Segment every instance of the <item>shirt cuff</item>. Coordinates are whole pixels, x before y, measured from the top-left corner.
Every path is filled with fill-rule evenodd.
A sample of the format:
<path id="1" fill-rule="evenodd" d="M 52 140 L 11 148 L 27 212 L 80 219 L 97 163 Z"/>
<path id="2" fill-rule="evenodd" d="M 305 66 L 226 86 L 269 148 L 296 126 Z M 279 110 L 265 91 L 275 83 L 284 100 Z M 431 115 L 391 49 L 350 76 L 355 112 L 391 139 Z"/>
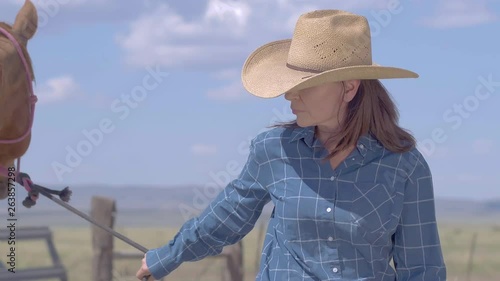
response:
<path id="1" fill-rule="evenodd" d="M 152 276 L 157 280 L 159 280 L 164 277 L 171 273 L 177 267 L 171 259 L 170 255 L 171 251 L 167 250 L 166 247 L 159 248 L 150 250 L 146 253 L 146 264 Z"/>

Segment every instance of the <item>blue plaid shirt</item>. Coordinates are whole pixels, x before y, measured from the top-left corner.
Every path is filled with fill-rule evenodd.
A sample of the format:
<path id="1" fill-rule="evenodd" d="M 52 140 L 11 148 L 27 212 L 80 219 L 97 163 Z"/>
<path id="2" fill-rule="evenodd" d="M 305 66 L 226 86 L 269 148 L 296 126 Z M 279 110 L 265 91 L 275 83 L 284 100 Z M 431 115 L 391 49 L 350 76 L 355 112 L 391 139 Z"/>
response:
<path id="1" fill-rule="evenodd" d="M 414 280 L 425 281 L 446 280 L 446 270 L 441 249 L 435 214 L 432 177 L 428 165 L 417 149 L 404 153 L 393 153 L 382 147 L 375 139 L 368 135 L 360 137 L 356 149 L 335 169 L 331 168 L 329 161 L 320 161 L 328 153 L 314 134 L 314 127 L 292 129 L 276 128 L 260 134 L 251 141 L 249 157 L 240 175 L 229 183 L 213 202 L 197 217 L 186 222 L 168 245 L 147 252 L 146 261 L 153 276 L 158 279 L 169 274 L 183 262 L 199 260 L 207 256 L 220 254 L 223 247 L 237 242 L 252 230 L 265 205 L 272 201 L 274 206 L 263 246 L 260 268 L 255 280 Z M 390 262 L 392 258 L 394 263 L 394 269 Z"/>

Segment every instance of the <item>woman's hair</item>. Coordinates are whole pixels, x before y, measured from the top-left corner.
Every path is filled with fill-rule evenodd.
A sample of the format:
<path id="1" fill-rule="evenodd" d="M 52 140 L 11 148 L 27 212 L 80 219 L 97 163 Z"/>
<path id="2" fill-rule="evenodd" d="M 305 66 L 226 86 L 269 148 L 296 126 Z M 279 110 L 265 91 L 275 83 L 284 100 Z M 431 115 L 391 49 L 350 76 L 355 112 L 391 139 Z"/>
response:
<path id="1" fill-rule="evenodd" d="M 391 98 L 389 93 L 379 80 L 360 80 L 360 84 L 357 92 L 355 96 L 348 104 L 346 110 L 346 114 L 343 119 L 339 133 L 327 141 L 327 143 L 334 139 L 338 140 L 338 144 L 329 154 L 325 159 L 329 159 L 344 149 L 350 146 L 355 145 L 360 137 L 365 134 L 370 134 L 382 144 L 387 149 L 394 152 L 405 152 L 410 150 L 415 146 L 416 142 L 413 136 L 408 131 L 398 126 L 399 114 L 397 108 Z M 278 127 L 295 128 L 299 127 L 296 120 L 290 122 L 278 123 L 269 127 Z"/>

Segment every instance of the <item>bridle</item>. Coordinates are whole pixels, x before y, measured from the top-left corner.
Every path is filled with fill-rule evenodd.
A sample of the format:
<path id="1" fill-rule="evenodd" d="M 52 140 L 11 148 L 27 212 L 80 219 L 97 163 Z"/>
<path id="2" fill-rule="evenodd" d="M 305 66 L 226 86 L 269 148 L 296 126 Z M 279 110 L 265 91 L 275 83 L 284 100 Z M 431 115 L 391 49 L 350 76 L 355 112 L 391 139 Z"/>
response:
<path id="1" fill-rule="evenodd" d="M 17 160 L 17 168 L 15 172 L 16 181 L 20 184 L 27 190 L 29 194 L 40 193 L 55 202 L 77 215 L 81 217 L 111 234 L 146 254 L 148 249 L 106 226 L 100 224 L 86 214 L 78 210 L 66 203 L 69 199 L 70 192 L 66 187 L 61 193 L 38 185 L 33 183 L 27 174 L 20 172 L 20 156 Z M 22 61 L 25 69 L 26 76 L 26 80 L 28 84 L 29 104 L 30 108 L 29 125 L 25 133 L 16 139 L 8 140 L 0 140 L 0 144 L 13 144 L 23 141 L 31 132 L 34 118 L 35 104 L 38 99 L 34 93 L 32 84 L 33 80 L 28 63 L 20 45 L 17 41 L 15 37 L 2 27 L 0 27 L 0 33 L 4 35 L 12 42 L 16 49 L 18 54 Z M 0 165 L 0 175 L 8 177 L 9 173 L 8 169 Z M 65 195 L 67 200 L 60 200 L 52 196 L 51 194 L 59 194 L 62 199 Z M 142 281 L 147 281 L 148 277 L 145 276 Z"/>
<path id="2" fill-rule="evenodd" d="M 35 105 L 38 99 L 33 90 L 33 78 L 30 69 L 29 65 L 20 45 L 17 41 L 15 37 L 6 30 L 0 26 L 0 33 L 7 37 L 14 46 L 22 62 L 25 69 L 26 81 L 28 86 L 29 104 L 30 109 L 29 116 L 29 123 L 28 127 L 24 133 L 19 137 L 14 139 L 8 140 L 0 140 L 0 144 L 13 144 L 18 143 L 24 140 L 31 132 L 33 124 L 34 119 Z M 9 169 L 0 165 L 0 175 L 8 177 L 9 173 Z M 17 168 L 15 172 L 16 178 L 18 178 L 20 171 L 20 156 L 17 160 Z M 21 182 L 27 191 L 32 191 L 28 183 L 28 182 Z"/>

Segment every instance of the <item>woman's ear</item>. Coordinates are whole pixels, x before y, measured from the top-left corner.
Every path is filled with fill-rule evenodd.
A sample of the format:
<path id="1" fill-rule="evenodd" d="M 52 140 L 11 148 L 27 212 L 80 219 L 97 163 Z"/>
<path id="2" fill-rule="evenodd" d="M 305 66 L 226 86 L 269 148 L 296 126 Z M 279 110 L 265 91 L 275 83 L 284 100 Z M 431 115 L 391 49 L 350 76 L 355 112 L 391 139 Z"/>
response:
<path id="1" fill-rule="evenodd" d="M 343 97 L 345 102 L 350 102 L 355 96 L 357 92 L 361 81 L 359 80 L 349 80 L 343 82 L 344 90 L 345 91 Z"/>
<path id="2" fill-rule="evenodd" d="M 33 37 L 37 30 L 38 26 L 38 17 L 36 9 L 32 2 L 30 0 L 26 0 L 23 6 L 17 15 L 13 27 L 13 31 L 18 35 L 20 39 L 20 43 L 26 46 L 28 41 Z"/>

